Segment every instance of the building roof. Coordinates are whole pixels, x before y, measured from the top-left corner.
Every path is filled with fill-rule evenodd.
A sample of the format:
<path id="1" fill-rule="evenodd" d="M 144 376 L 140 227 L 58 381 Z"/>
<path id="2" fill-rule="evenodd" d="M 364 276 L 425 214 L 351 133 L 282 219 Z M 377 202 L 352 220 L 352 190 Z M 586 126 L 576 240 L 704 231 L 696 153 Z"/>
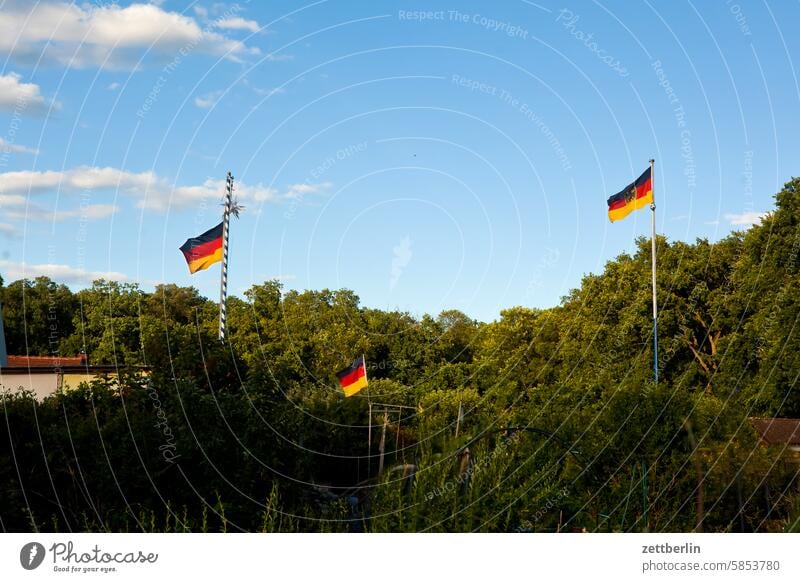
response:
<path id="1" fill-rule="evenodd" d="M 750 422 L 759 434 L 762 441 L 767 445 L 775 445 L 780 444 L 792 446 L 800 446 L 800 419 L 784 418 L 751 418 Z"/>
<path id="2" fill-rule="evenodd" d="M 58 368 L 80 366 L 86 366 L 87 362 L 85 353 L 74 357 L 45 356 L 8 355 L 8 362 L 6 367 L 11 368 Z"/>

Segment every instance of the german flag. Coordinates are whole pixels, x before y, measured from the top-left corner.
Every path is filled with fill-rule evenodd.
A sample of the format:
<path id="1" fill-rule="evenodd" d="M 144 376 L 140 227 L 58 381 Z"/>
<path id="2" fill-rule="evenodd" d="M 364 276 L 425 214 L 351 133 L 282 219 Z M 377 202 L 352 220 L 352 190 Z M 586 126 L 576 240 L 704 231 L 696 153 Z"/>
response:
<path id="1" fill-rule="evenodd" d="M 205 269 L 213 264 L 222 260 L 222 247 L 223 223 L 221 223 L 197 237 L 188 239 L 180 248 L 186 260 L 191 274 Z"/>
<path id="2" fill-rule="evenodd" d="M 653 198 L 651 168 L 648 168 L 636 181 L 630 184 L 620 192 L 608 198 L 608 215 L 611 222 L 623 219 L 632 211 L 640 209 L 653 203 Z"/>
<path id="3" fill-rule="evenodd" d="M 368 385 L 365 361 L 364 356 L 360 356 L 354 360 L 350 366 L 336 373 L 337 377 L 346 397 L 352 396 Z"/>

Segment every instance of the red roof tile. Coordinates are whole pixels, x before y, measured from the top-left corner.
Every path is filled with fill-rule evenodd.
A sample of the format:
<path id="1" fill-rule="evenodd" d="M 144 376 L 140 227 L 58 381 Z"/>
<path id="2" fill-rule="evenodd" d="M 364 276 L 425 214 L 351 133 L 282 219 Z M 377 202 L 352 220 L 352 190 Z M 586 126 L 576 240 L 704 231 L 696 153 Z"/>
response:
<path id="1" fill-rule="evenodd" d="M 785 445 L 800 446 L 800 419 L 782 418 L 751 418 L 750 422 L 756 430 L 764 443 L 768 445 L 784 444 Z"/>
<path id="2" fill-rule="evenodd" d="M 45 356 L 36 356 L 8 355 L 8 367 L 52 367 L 54 368 L 68 366 L 79 366 L 86 365 L 86 355 L 81 355 L 73 357 Z"/>

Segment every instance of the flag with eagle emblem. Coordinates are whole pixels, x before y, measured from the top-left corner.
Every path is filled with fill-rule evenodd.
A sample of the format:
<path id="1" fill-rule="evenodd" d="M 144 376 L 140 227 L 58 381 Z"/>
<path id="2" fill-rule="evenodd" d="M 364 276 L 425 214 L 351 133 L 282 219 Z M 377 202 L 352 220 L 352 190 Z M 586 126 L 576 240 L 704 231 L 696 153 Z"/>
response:
<path id="1" fill-rule="evenodd" d="M 653 197 L 651 168 L 648 168 L 637 180 L 618 193 L 608 198 L 608 213 L 609 219 L 613 222 L 625 218 L 630 212 L 640 209 L 653 203 Z"/>

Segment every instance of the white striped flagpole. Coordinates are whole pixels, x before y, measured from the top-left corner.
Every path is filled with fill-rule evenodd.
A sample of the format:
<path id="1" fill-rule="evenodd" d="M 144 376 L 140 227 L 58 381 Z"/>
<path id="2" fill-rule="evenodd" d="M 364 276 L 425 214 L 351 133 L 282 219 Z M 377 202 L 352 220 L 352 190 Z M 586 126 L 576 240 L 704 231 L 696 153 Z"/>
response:
<path id="1" fill-rule="evenodd" d="M 229 226 L 232 203 L 233 183 L 234 179 L 231 173 L 228 171 L 226 183 L 226 195 L 224 208 L 223 225 L 222 261 L 221 272 L 219 314 L 219 340 L 225 342 L 226 326 L 226 308 L 227 286 L 228 249 L 229 241 Z"/>
<path id="2" fill-rule="evenodd" d="M 655 198 L 654 175 L 654 159 L 650 159 L 651 183 L 651 189 L 653 193 L 653 200 L 651 204 L 651 223 L 652 228 L 651 237 L 652 273 L 652 300 L 653 322 L 653 351 L 654 381 L 658 384 L 658 338 L 657 315 L 658 317 L 657 304 L 656 271 L 656 209 Z"/>

